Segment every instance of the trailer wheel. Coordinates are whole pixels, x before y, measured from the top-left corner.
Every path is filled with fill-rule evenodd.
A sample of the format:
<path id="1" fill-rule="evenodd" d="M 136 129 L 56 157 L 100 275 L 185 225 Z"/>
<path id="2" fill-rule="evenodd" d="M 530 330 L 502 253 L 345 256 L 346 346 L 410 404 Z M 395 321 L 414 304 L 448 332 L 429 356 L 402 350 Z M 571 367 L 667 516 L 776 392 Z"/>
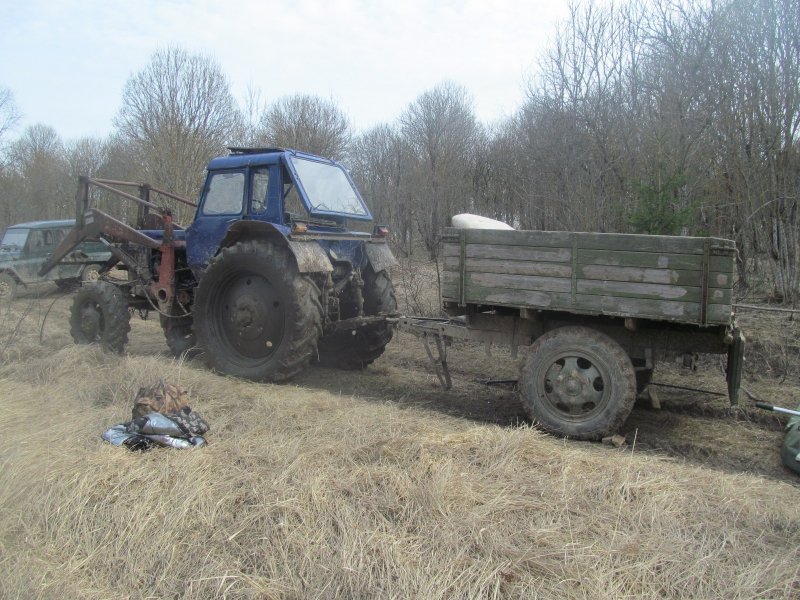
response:
<path id="1" fill-rule="evenodd" d="M 130 316 L 127 299 L 122 289 L 110 283 L 101 281 L 83 285 L 77 293 L 72 304 L 70 319 L 70 329 L 73 340 L 79 344 L 100 343 L 107 351 L 122 353 L 127 342 L 130 329 Z"/>
<path id="2" fill-rule="evenodd" d="M 160 323 L 165 336 L 166 342 L 169 349 L 176 358 L 186 357 L 190 358 L 197 355 L 199 351 L 196 342 L 196 338 L 193 331 L 193 320 L 192 316 L 169 316 L 161 314 L 160 317 Z"/>
<path id="3" fill-rule="evenodd" d="M 574 326 L 556 329 L 544 334 L 534 342 L 520 378 L 520 389 L 526 410 L 533 421 L 549 431 L 574 438 L 587 440 L 598 439 L 604 435 L 616 433 L 626 420 L 634 404 L 636 395 L 636 377 L 630 358 L 620 345 L 607 335 L 587 327 Z"/>
<path id="4" fill-rule="evenodd" d="M 387 323 L 380 323 L 345 332 L 339 332 L 323 337 L 319 344 L 319 362 L 324 366 L 352 370 L 363 369 L 380 357 L 393 336 L 392 328 Z M 395 312 L 397 308 L 396 297 L 392 281 L 385 271 L 374 272 L 370 265 L 362 273 L 364 281 L 363 293 L 364 301 L 364 315 L 371 316 Z M 352 316 L 356 316 L 355 309 Z"/>
<path id="5" fill-rule="evenodd" d="M 204 353 L 206 361 L 213 369 L 228 374 L 258 380 L 281 381 L 290 378 L 305 368 L 316 353 L 322 330 L 322 310 L 319 290 L 310 278 L 298 273 L 293 257 L 283 248 L 269 242 L 248 240 L 223 249 L 210 263 L 198 286 L 194 306 L 194 328 L 198 345 Z"/>
<path id="6" fill-rule="evenodd" d="M 8 301 L 13 300 L 16 294 L 17 284 L 18 286 L 16 279 L 11 275 L 7 273 L 0 273 L 0 301 Z"/>

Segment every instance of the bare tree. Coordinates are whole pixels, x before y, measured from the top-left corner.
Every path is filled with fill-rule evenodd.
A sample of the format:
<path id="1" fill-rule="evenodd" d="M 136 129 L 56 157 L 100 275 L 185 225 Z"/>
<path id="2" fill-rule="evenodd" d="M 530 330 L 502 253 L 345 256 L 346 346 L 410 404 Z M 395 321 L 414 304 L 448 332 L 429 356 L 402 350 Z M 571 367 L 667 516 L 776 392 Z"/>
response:
<path id="1" fill-rule="evenodd" d="M 8 156 L 5 137 L 20 119 L 20 114 L 14 102 L 12 93 L 8 88 L 0 87 L 0 229 L 14 222 L 17 212 L 16 199 L 19 176 L 10 169 L 8 163 Z"/>
<path id="2" fill-rule="evenodd" d="M 209 159 L 223 151 L 237 124 L 237 109 L 226 77 L 217 62 L 207 56 L 187 53 L 184 49 L 173 47 L 154 52 L 149 64 L 141 71 L 129 78 L 123 90 L 122 106 L 114 121 L 119 135 L 131 142 L 138 158 L 142 178 L 184 196 L 195 196 L 202 180 L 203 170 Z"/>
<path id="3" fill-rule="evenodd" d="M 375 127 L 358 137 L 353 143 L 348 163 L 359 186 L 368 203 L 377 222 L 389 225 L 393 233 L 394 242 L 403 252 L 408 253 L 413 241 L 413 224 L 411 218 L 411 204 L 408 195 L 411 179 L 410 163 L 411 155 L 410 149 L 396 129 L 385 124 Z"/>
<path id="4" fill-rule="evenodd" d="M 233 137 L 237 146 L 249 147 L 258 145 L 259 129 L 259 122 L 266 109 L 266 105 L 262 97 L 261 90 L 249 84 L 239 112 L 236 133 Z"/>
<path id="5" fill-rule="evenodd" d="M 530 215 L 527 220 L 549 227 L 606 231 L 623 228 L 619 206 L 628 194 L 631 171 L 635 168 L 630 159 L 637 156 L 631 145 L 638 143 L 633 116 L 642 97 L 641 66 L 644 43 L 642 36 L 642 13 L 636 4 L 602 7 L 589 2 L 570 6 L 570 19 L 559 28 L 552 46 L 541 60 L 539 77 L 530 85 L 528 100 L 516 119 L 521 141 L 526 148 L 528 177 L 524 190 Z"/>
<path id="6" fill-rule="evenodd" d="M 472 200 L 472 167 L 475 158 L 474 146 L 478 138 L 479 128 L 474 115 L 471 97 L 465 88 L 450 82 L 444 82 L 419 97 L 407 107 L 400 120 L 403 137 L 414 153 L 417 164 L 413 166 L 416 185 L 413 191 L 416 221 L 426 247 L 433 257 L 436 253 L 440 230 L 449 223 L 449 218 L 455 213 L 468 209 Z"/>
<path id="7" fill-rule="evenodd" d="M 13 95 L 9 89 L 4 87 L 0 87 L 0 149 L 7 133 L 14 127 L 21 117 L 21 115 L 13 99 Z"/>
<path id="8" fill-rule="evenodd" d="M 351 124 L 345 114 L 331 101 L 312 95 L 298 94 L 279 99 L 264 112 L 260 120 L 256 138 L 261 143 L 300 150 L 339 160 L 346 157 L 352 135 Z"/>
<path id="9" fill-rule="evenodd" d="M 475 168 L 474 177 L 475 199 L 472 210 L 486 216 L 503 221 L 514 226 L 522 226 L 523 212 L 518 192 L 521 172 L 518 149 L 513 133 L 512 121 L 505 120 L 482 133 L 476 148 Z"/>
<path id="10" fill-rule="evenodd" d="M 85 137 L 70 141 L 65 144 L 65 153 L 68 164 L 71 177 L 76 180 L 81 175 L 92 177 L 97 176 L 107 162 L 108 158 L 108 145 L 106 141 L 96 138 Z"/>
<path id="11" fill-rule="evenodd" d="M 759 263 L 765 262 L 772 277 L 774 298 L 796 304 L 800 296 L 800 150 L 800 31 L 797 25 L 800 6 L 799 0 L 760 0 L 753 2 L 733 0 L 720 13 L 721 24 L 718 44 L 729 49 L 718 65 L 721 115 L 718 125 L 718 136 L 727 142 L 720 153 L 717 190 L 724 199 L 728 213 L 736 215 L 735 227 L 739 234 L 740 250 L 749 252 L 754 273 L 759 271 Z M 747 277 L 746 264 L 742 260 L 740 274 Z"/>
<path id="12" fill-rule="evenodd" d="M 63 218 L 72 214 L 74 187 L 71 179 L 62 141 L 56 130 L 49 126 L 38 124 L 26 128 L 20 137 L 9 145 L 8 151 L 10 176 L 7 183 L 14 191 L 14 196 L 3 198 L 2 214 L 6 223 L 19 220 Z"/>

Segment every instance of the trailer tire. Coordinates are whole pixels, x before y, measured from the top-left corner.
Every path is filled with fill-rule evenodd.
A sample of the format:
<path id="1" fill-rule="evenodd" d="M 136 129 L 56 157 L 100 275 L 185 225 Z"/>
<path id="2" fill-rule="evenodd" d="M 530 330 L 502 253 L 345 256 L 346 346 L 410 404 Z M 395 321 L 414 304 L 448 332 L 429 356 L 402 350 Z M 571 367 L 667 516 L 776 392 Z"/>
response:
<path id="1" fill-rule="evenodd" d="M 108 282 L 100 281 L 83 285 L 78 291 L 73 301 L 70 317 L 70 330 L 73 340 L 78 344 L 98 343 L 108 352 L 122 353 L 127 342 L 130 329 L 130 316 L 127 299 L 122 289 Z"/>
<path id="2" fill-rule="evenodd" d="M 219 372 L 256 380 L 283 381 L 302 371 L 316 354 L 322 330 L 322 312 L 319 289 L 310 277 L 300 274 L 290 253 L 284 248 L 266 241 L 246 240 L 222 249 L 211 261 L 198 286 L 194 304 L 194 329 L 198 344 L 209 366 Z"/>
<path id="3" fill-rule="evenodd" d="M 319 361 L 320 365 L 348 370 L 364 369 L 382 355 L 386 347 L 393 337 L 393 329 L 386 323 L 379 323 L 344 332 L 339 332 L 323 337 L 319 344 Z M 386 271 L 374 272 L 371 266 L 367 266 L 362 273 L 364 282 L 363 293 L 364 302 L 363 311 L 366 316 L 393 313 L 398 309 L 393 283 Z"/>
<path id="4" fill-rule="evenodd" d="M 636 376 L 630 357 L 620 345 L 604 333 L 582 326 L 570 326 L 551 330 L 534 341 L 520 377 L 520 390 L 526 410 L 532 420 L 546 430 L 576 439 L 593 440 L 618 432 L 632 410 L 636 396 Z"/>

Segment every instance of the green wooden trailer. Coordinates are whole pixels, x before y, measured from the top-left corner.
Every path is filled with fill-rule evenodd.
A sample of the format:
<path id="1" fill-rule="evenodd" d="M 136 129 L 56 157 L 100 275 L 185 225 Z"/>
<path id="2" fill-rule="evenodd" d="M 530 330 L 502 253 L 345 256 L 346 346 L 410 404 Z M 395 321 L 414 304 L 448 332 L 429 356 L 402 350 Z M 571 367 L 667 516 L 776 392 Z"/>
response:
<path id="1" fill-rule="evenodd" d="M 731 306 L 736 244 L 727 239 L 621 234 L 475 229 L 447 229 L 444 234 L 443 306 L 451 319 L 402 319 L 399 326 L 422 337 L 444 385 L 449 385 L 446 356 L 447 341 L 456 338 L 510 345 L 514 356 L 521 345 L 529 347 L 518 385 L 526 410 L 534 421 L 550 431 L 582 439 L 594 439 L 617 432 L 629 415 L 637 395 L 649 385 L 655 363 L 678 355 L 693 356 L 700 353 L 727 354 L 727 379 L 730 402 L 737 403 L 745 338 L 736 327 Z M 438 359 L 430 349 L 429 339 L 436 343 Z"/>

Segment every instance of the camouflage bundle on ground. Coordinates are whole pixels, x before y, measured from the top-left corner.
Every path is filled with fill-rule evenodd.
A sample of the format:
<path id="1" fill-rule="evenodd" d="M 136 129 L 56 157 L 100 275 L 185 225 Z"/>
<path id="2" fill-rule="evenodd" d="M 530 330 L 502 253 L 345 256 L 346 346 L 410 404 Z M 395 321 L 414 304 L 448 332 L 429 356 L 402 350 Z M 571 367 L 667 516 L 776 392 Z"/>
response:
<path id="1" fill-rule="evenodd" d="M 102 435 L 103 439 L 117 446 L 122 445 L 132 450 L 147 450 L 154 446 L 162 446 L 183 449 L 205 445 L 207 441 L 201 436 L 209 430 L 209 425 L 200 415 L 189 406 L 188 392 L 173 384 L 160 380 L 155 385 L 140 388 L 134 400 L 131 421 L 113 426 Z"/>
<path id="2" fill-rule="evenodd" d="M 189 405 L 189 397 L 187 391 L 162 379 L 152 386 L 140 388 L 134 400 L 134 405 L 132 411 L 132 419 L 136 419 L 153 412 L 157 412 L 166 415 L 179 413 L 182 408 Z"/>

